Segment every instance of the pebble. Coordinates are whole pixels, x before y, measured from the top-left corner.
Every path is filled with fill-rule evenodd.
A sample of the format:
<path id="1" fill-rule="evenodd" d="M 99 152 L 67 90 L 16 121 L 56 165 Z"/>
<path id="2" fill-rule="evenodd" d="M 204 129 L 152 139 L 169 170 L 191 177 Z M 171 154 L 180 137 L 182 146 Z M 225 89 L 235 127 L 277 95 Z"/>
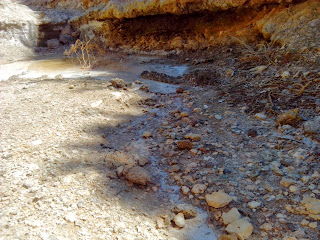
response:
<path id="1" fill-rule="evenodd" d="M 185 218 L 183 213 L 179 213 L 174 216 L 173 221 L 176 225 L 177 226 L 181 228 L 183 228 L 185 225 Z"/>
<path id="2" fill-rule="evenodd" d="M 152 133 L 150 130 L 148 130 L 144 132 L 143 135 L 144 138 L 148 138 L 152 137 L 153 134 Z"/>
<path id="3" fill-rule="evenodd" d="M 194 141 L 199 141 L 201 139 L 201 135 L 199 134 L 195 134 L 189 133 L 191 134 L 186 134 L 184 137 L 184 138 L 193 140 Z"/>
<path id="4" fill-rule="evenodd" d="M 231 223 L 226 227 L 226 231 L 229 233 L 235 233 L 238 237 L 241 240 L 242 240 L 246 239 L 250 237 L 253 231 L 253 226 L 247 220 L 243 219 L 240 219 Z"/>
<path id="5" fill-rule="evenodd" d="M 179 165 L 175 164 L 175 165 L 170 166 L 168 170 L 169 173 L 176 172 L 180 171 L 180 169 Z"/>
<path id="6" fill-rule="evenodd" d="M 282 178 L 281 182 L 280 180 L 280 185 L 287 188 L 294 183 L 295 183 L 295 181 L 291 179 L 286 178 Z"/>
<path id="7" fill-rule="evenodd" d="M 223 118 L 221 115 L 217 114 L 213 116 L 218 120 L 222 120 Z"/>
<path id="8" fill-rule="evenodd" d="M 69 222 L 74 223 L 77 219 L 74 213 L 69 212 L 69 213 L 66 214 L 64 218 L 65 220 Z"/>
<path id="9" fill-rule="evenodd" d="M 277 125 L 287 125 L 296 126 L 301 122 L 301 118 L 299 114 L 299 110 L 300 109 L 296 108 L 287 111 L 279 115 L 277 119 Z"/>
<path id="10" fill-rule="evenodd" d="M 184 195 L 188 195 L 190 191 L 190 189 L 186 186 L 182 186 L 181 188 L 182 192 Z"/>
<path id="11" fill-rule="evenodd" d="M 191 192 L 197 195 L 197 194 L 201 194 L 204 193 L 207 188 L 206 185 L 202 184 L 195 184 L 192 189 Z"/>
<path id="12" fill-rule="evenodd" d="M 255 118 L 259 119 L 260 120 L 266 120 L 267 118 L 267 116 L 265 114 L 261 113 L 257 113 L 256 115 L 255 113 Z"/>
<path id="13" fill-rule="evenodd" d="M 289 75 L 291 75 L 289 71 L 283 71 L 281 74 L 282 79 L 283 78 L 287 78 L 291 76 Z"/>
<path id="14" fill-rule="evenodd" d="M 251 209 L 255 209 L 261 205 L 261 202 L 253 201 L 252 201 L 248 203 L 248 205 Z"/>
<path id="15" fill-rule="evenodd" d="M 176 142 L 178 149 L 183 150 L 189 150 L 193 148 L 193 145 L 190 141 L 186 140 L 180 140 L 182 141 L 178 141 Z"/>
<path id="16" fill-rule="evenodd" d="M 273 228 L 273 226 L 269 223 L 266 223 L 262 224 L 259 228 L 262 230 L 267 231 L 271 231 Z"/>
<path id="17" fill-rule="evenodd" d="M 189 116 L 188 112 L 181 112 L 180 115 L 182 117 L 188 117 Z"/>
<path id="18" fill-rule="evenodd" d="M 226 206 L 233 200 L 232 197 L 227 194 L 223 191 L 219 191 L 217 192 L 216 192 L 209 194 L 206 195 L 205 198 L 208 205 L 215 208 L 220 208 Z"/>
<path id="19" fill-rule="evenodd" d="M 239 212 L 237 208 L 232 208 L 229 212 L 225 213 L 222 213 L 222 219 L 224 224 L 227 225 L 241 218 L 241 214 Z"/>

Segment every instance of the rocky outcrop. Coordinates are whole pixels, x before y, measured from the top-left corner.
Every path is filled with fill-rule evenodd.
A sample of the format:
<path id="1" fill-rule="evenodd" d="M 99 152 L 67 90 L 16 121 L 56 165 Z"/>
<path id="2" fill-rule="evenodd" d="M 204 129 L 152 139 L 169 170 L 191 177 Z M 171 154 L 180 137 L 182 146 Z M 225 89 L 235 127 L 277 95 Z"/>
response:
<path id="1" fill-rule="evenodd" d="M 250 42 L 257 42 L 263 39 L 286 47 L 290 50 L 319 51 L 320 39 L 319 30 L 320 20 L 320 2 L 316 0 L 301 1 L 297 0 L 181 0 L 177 1 L 169 0 L 82 0 L 78 1 L 72 0 L 42 0 L 38 1 L 32 0 L 25 0 L 26 3 L 35 7 L 40 7 L 68 13 L 66 18 L 53 28 L 53 31 L 41 31 L 47 33 L 46 37 L 40 34 L 42 46 L 49 39 L 48 34 L 58 33 L 53 37 L 59 39 L 61 43 L 70 43 L 70 37 L 59 37 L 58 32 L 62 30 L 65 20 L 69 21 L 75 31 L 98 41 L 104 47 L 112 49 L 116 48 L 131 52 L 161 50 L 199 50 L 220 44 L 230 44 L 234 43 L 243 44 Z M 53 21 L 57 18 L 51 14 L 49 18 Z"/>
<path id="2" fill-rule="evenodd" d="M 204 1 L 192 0 L 173 1 L 169 0 L 163 1 L 155 0 L 143 1 L 133 0 L 121 1 L 112 0 L 101 2 L 88 10 L 82 15 L 71 20 L 72 25 L 86 35 L 100 39 L 109 48 L 121 48 L 127 50 L 169 50 L 178 49 L 197 50 L 220 44 L 229 44 L 235 42 L 240 43 L 258 41 L 262 35 L 265 39 L 287 46 L 291 49 L 302 49 L 313 50 L 318 48 L 320 39 L 318 31 L 319 27 L 319 16 L 320 2 L 313 0 L 294 4 L 295 1 L 259 0 L 254 1 L 234 0 L 223 1 L 219 0 L 208 0 Z"/>

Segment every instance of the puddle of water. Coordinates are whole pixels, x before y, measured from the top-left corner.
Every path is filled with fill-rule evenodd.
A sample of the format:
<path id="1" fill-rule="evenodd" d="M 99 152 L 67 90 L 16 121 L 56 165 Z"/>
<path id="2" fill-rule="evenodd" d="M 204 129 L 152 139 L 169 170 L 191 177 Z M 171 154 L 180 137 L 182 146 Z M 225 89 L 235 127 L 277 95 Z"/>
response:
<path id="1" fill-rule="evenodd" d="M 152 65 L 148 68 L 152 71 L 153 71 L 166 74 L 167 75 L 174 77 L 179 77 L 183 75 L 187 71 L 188 67 L 185 65 L 179 65 L 175 66 L 169 65 L 158 64 L 156 65 Z"/>
<path id="2" fill-rule="evenodd" d="M 71 70 L 75 70 L 80 68 L 80 66 L 75 65 L 70 59 L 66 58 L 54 59 L 39 60 L 34 62 L 29 65 L 28 70 L 29 71 L 49 72 L 53 72 Z"/>
<path id="3" fill-rule="evenodd" d="M 35 60 L 27 62 L 18 72 L 16 67 L 18 63 L 14 63 L 12 66 L 0 69 L 1 76 L 4 78 L 0 80 L 6 80 L 12 75 L 17 74 L 25 78 L 38 78 L 46 74 L 49 78 L 54 78 L 60 74 L 63 78 L 77 78 L 94 77 L 103 80 L 109 80 L 113 78 L 120 78 L 128 82 L 134 82 L 138 80 L 149 87 L 152 92 L 167 93 L 174 93 L 179 86 L 160 82 L 143 79 L 140 78 L 140 74 L 144 71 L 154 71 L 167 74 L 167 75 L 175 77 L 182 76 L 189 68 L 185 65 L 175 65 L 146 63 L 142 64 L 140 63 L 150 61 L 150 56 L 132 56 L 121 60 L 114 60 L 112 59 L 105 65 L 89 71 L 81 68 L 79 65 L 75 65 L 74 62 L 67 58 Z M 14 67 L 15 71 L 8 71 Z M 153 57 L 154 60 L 157 57 Z"/>

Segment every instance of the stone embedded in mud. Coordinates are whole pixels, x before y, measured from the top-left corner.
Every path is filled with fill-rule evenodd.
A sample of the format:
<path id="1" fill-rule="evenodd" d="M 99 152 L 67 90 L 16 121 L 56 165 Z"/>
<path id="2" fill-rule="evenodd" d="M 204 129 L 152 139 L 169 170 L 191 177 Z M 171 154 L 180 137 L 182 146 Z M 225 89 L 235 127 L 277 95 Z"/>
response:
<path id="1" fill-rule="evenodd" d="M 289 110 L 279 115 L 277 120 L 277 124 L 280 125 L 287 125 L 296 126 L 301 122 L 301 118 L 299 114 L 299 110 L 298 108 L 294 108 L 296 109 Z"/>
<path id="2" fill-rule="evenodd" d="M 207 194 L 205 197 L 208 205 L 215 208 L 220 208 L 226 206 L 232 201 L 232 197 L 227 194 L 223 191 L 217 191 L 219 192 L 210 193 L 212 194 Z"/>
<path id="3" fill-rule="evenodd" d="M 223 223 L 226 225 L 227 225 L 241 218 L 241 214 L 239 212 L 237 208 L 232 208 L 229 212 L 225 213 L 222 214 Z"/>
<path id="4" fill-rule="evenodd" d="M 226 230 L 227 232 L 232 234 L 233 233 L 237 235 L 240 240 L 243 240 L 249 238 L 253 231 L 253 227 L 247 220 L 243 219 L 240 219 L 236 221 L 229 224 L 226 228 Z"/>
<path id="5" fill-rule="evenodd" d="M 183 228 L 185 225 L 185 221 L 184 214 L 182 213 L 178 213 L 173 219 L 173 221 L 178 227 Z"/>
<path id="6" fill-rule="evenodd" d="M 186 140 L 180 140 L 182 141 L 178 141 L 176 142 L 178 149 L 183 150 L 189 150 L 193 148 L 193 145 L 190 141 Z"/>
<path id="7" fill-rule="evenodd" d="M 151 183 L 151 177 L 152 177 L 148 170 L 145 169 L 139 166 L 136 166 L 130 169 L 129 169 L 125 176 L 127 180 L 131 181 L 130 182 L 142 185 L 147 185 L 150 181 Z"/>

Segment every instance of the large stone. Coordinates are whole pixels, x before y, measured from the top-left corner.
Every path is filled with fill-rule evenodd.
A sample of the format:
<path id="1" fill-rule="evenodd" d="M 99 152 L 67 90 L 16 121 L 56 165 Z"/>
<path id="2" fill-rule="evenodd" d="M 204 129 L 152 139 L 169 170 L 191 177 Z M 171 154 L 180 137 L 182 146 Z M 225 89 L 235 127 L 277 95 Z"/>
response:
<path id="1" fill-rule="evenodd" d="M 241 214 L 239 212 L 237 208 L 232 208 L 229 212 L 225 213 L 222 214 L 222 218 L 225 225 L 227 225 L 231 223 L 240 219 L 241 218 Z"/>
<path id="2" fill-rule="evenodd" d="M 244 219 L 240 219 L 236 221 L 231 223 L 226 227 L 226 231 L 231 234 L 236 234 L 240 240 L 243 240 L 249 238 L 253 231 L 253 226 L 246 220 Z"/>
<path id="3" fill-rule="evenodd" d="M 216 192 L 209 194 L 208 193 L 205 197 L 206 200 L 208 205 L 215 208 L 220 208 L 226 206 L 232 201 L 232 197 L 227 194 L 223 191 L 218 191 L 220 192 Z"/>
<path id="4" fill-rule="evenodd" d="M 150 173 L 145 169 L 139 166 L 136 166 L 132 168 L 126 173 L 126 179 L 134 183 L 142 185 L 146 185 L 151 181 L 151 177 L 152 177 Z"/>

